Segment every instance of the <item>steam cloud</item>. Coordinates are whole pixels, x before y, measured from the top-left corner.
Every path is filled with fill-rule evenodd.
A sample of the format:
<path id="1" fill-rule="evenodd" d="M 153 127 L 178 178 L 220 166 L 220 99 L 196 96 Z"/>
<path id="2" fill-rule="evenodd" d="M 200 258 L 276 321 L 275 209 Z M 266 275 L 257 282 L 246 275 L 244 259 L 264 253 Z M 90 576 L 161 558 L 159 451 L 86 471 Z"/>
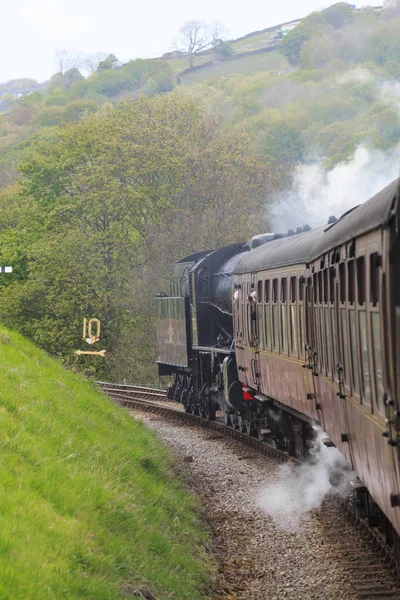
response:
<path id="1" fill-rule="evenodd" d="M 320 440 L 326 435 L 320 430 L 311 452 L 310 459 L 301 464 L 289 463 L 280 467 L 279 481 L 269 486 L 262 491 L 258 504 L 275 522 L 281 529 L 291 532 L 298 531 L 313 509 L 319 508 L 325 499 L 334 495 L 345 495 L 348 490 L 348 480 L 356 476 L 350 470 L 347 463 L 339 451 L 335 448 L 326 448 Z"/>
<path id="2" fill-rule="evenodd" d="M 371 151 L 360 145 L 350 160 L 340 163 L 330 171 L 326 171 L 321 162 L 312 164 L 301 165 L 296 169 L 291 190 L 279 194 L 273 198 L 273 202 L 269 209 L 272 232 L 285 232 L 289 229 L 308 224 L 313 228 L 327 223 L 329 216 L 334 215 L 338 218 L 349 209 L 366 201 L 394 180 L 400 175 L 400 144 L 389 155 L 378 151 Z"/>

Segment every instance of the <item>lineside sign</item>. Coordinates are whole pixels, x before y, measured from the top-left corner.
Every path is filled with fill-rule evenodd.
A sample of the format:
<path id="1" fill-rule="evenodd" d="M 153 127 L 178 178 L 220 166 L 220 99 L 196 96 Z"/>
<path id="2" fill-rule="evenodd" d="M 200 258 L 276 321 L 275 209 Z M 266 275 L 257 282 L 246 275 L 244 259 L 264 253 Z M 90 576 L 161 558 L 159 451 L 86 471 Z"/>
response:
<path id="1" fill-rule="evenodd" d="M 85 341 L 90 345 L 92 345 L 99 341 L 100 337 L 101 324 L 99 319 L 95 318 L 88 320 L 84 317 L 83 324 L 83 335 L 82 340 Z M 96 351 L 88 351 L 78 350 L 74 352 L 78 356 L 82 355 L 86 355 L 105 356 L 106 350 Z"/>

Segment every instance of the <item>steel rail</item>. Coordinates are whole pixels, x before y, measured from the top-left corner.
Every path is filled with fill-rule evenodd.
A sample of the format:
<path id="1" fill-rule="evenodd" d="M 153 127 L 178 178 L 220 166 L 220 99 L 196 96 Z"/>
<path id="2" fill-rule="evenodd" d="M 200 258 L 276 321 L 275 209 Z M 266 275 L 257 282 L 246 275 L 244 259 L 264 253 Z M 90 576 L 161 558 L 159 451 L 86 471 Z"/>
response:
<path id="1" fill-rule="evenodd" d="M 166 392 L 158 389 L 124 384 L 116 384 L 104 382 L 98 382 L 99 387 L 113 400 L 123 406 L 130 408 L 161 415 L 170 419 L 183 422 L 189 425 L 218 432 L 224 436 L 237 440 L 274 459 L 281 463 L 290 462 L 302 462 L 273 447 L 265 442 L 241 432 L 217 420 L 211 421 L 203 417 L 187 413 L 181 409 L 166 404 Z M 372 587 L 370 591 L 360 591 L 358 596 L 359 600 L 376 599 L 400 599 L 400 588 L 397 587 L 400 582 L 396 572 L 393 550 L 388 546 L 378 530 L 369 526 L 366 519 L 357 516 L 353 502 L 338 497 L 332 500 L 333 504 L 341 510 L 347 520 L 357 527 L 369 547 L 375 552 L 380 564 L 386 571 L 386 575 L 378 570 L 374 576 L 378 564 L 371 564 L 359 556 L 359 562 L 349 565 L 355 578 L 367 578 L 367 584 Z M 387 579 L 388 574 L 393 576 L 393 582 Z M 340 528 L 337 535 L 340 542 Z"/>

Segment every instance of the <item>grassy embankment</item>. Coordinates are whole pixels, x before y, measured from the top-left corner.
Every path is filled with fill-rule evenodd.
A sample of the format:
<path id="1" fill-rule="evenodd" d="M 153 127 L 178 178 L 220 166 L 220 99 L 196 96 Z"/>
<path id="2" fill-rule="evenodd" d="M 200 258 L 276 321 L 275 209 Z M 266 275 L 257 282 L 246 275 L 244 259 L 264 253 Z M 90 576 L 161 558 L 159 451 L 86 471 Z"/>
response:
<path id="1" fill-rule="evenodd" d="M 275 75 L 280 71 L 282 71 L 290 66 L 286 59 L 277 51 L 266 53 L 246 56 L 233 60 L 222 61 L 216 64 L 210 65 L 200 70 L 189 72 L 181 77 L 183 85 L 190 85 L 213 78 L 229 77 L 233 75 L 252 75 L 261 71 L 271 72 Z"/>
<path id="2" fill-rule="evenodd" d="M 113 600 L 132 597 L 136 587 L 146 587 L 160 600 L 166 598 L 194 600 L 207 597 L 207 587 L 214 568 L 204 548 L 208 536 L 201 531 L 197 502 L 171 472 L 172 460 L 167 449 L 127 412 L 116 406 L 88 382 L 62 368 L 60 364 L 16 334 L 0 327 L 0 503 L 0 599 L 5 600 L 31 600 L 91 598 L 97 600 Z"/>

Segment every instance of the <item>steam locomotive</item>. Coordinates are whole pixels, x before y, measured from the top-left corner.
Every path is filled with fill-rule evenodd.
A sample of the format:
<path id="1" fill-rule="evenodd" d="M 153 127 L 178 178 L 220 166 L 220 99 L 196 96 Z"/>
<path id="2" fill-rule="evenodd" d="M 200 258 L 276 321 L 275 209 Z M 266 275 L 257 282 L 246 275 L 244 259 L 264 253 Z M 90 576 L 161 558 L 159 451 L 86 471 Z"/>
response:
<path id="1" fill-rule="evenodd" d="M 160 376 L 170 376 L 169 397 L 182 403 L 186 411 L 212 419 L 218 414 L 228 425 L 265 440 L 292 456 L 305 457 L 317 423 L 330 436 L 325 442 L 338 448 L 360 479 L 354 484 L 359 513 L 368 518 L 370 525 L 379 527 L 393 548 L 400 571 L 400 412 L 399 399 L 400 377 L 400 180 L 396 180 L 368 201 L 318 229 L 302 228 L 283 236 L 268 234 L 255 237 L 250 241 L 192 254 L 174 263 L 170 295 L 161 294 L 156 298 L 157 321 L 157 361 Z"/>

